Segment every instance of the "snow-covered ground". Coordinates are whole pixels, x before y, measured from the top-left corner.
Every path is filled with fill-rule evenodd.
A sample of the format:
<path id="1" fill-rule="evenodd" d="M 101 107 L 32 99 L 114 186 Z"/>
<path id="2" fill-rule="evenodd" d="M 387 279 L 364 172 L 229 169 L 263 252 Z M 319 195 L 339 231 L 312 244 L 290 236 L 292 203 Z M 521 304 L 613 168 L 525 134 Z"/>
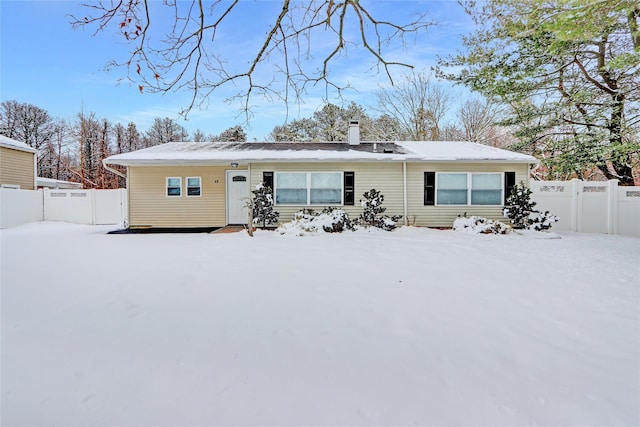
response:
<path id="1" fill-rule="evenodd" d="M 564 233 L 560 239 L 537 239 L 535 235 L 484 235 L 410 228 L 396 230 L 295 237 L 270 232 L 219 234 L 106 235 L 107 228 L 54 223 L 38 223 L 1 231 L 2 425 L 108 425 L 112 426 L 169 425 L 492 425 L 632 426 L 640 424 L 640 238 Z"/>

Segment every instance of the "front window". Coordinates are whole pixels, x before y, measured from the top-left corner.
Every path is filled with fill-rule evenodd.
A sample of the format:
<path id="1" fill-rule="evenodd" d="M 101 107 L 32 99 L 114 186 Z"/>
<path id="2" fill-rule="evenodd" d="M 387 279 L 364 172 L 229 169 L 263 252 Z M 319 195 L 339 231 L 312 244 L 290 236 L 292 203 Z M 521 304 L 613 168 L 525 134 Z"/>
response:
<path id="1" fill-rule="evenodd" d="M 342 200 L 342 173 L 311 173 L 310 204 L 341 204 Z"/>
<path id="2" fill-rule="evenodd" d="M 276 173 L 276 204 L 307 204 L 307 173 Z"/>
<path id="3" fill-rule="evenodd" d="M 472 182 L 471 193 L 471 205 L 500 205 L 502 201 L 502 182 L 503 182 L 501 174 L 493 174 L 485 173 L 483 174 L 472 174 L 471 178 Z"/>
<path id="4" fill-rule="evenodd" d="M 503 179 L 501 173 L 437 173 L 437 205 L 501 205 L 503 197 Z"/>
<path id="5" fill-rule="evenodd" d="M 437 181 L 437 203 L 441 205 L 467 205 L 467 173 L 439 173 Z"/>
<path id="6" fill-rule="evenodd" d="M 201 178 L 199 177 L 188 177 L 186 178 L 187 184 L 187 196 L 200 196 L 201 194 Z"/>
<path id="7" fill-rule="evenodd" d="M 343 184 L 343 177 L 341 172 L 276 172 L 275 177 L 275 196 L 276 204 L 317 205 L 338 204 L 342 204 Z"/>
<path id="8" fill-rule="evenodd" d="M 166 193 L 168 197 L 180 197 L 181 195 L 181 178 L 179 177 L 169 177 L 166 179 L 167 185 L 167 193 Z"/>

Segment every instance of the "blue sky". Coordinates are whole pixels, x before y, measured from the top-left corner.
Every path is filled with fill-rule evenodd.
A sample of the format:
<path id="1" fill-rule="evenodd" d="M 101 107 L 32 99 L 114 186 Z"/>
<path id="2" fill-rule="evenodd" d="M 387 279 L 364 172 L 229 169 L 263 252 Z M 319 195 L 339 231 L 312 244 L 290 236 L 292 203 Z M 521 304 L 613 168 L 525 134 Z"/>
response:
<path id="1" fill-rule="evenodd" d="M 68 15 L 86 16 L 89 12 L 76 1 L 1 1 L 0 6 L 1 31 L 0 99 L 31 103 L 47 110 L 53 116 L 72 121 L 80 111 L 125 124 L 133 120 L 141 131 L 146 130 L 155 117 L 170 117 L 177 120 L 191 132 L 200 129 L 206 134 L 216 134 L 235 124 L 244 125 L 244 118 L 237 105 L 226 104 L 223 99 L 230 94 L 231 86 L 209 98 L 207 108 L 192 110 L 186 121 L 177 114 L 189 101 L 189 92 L 160 94 L 140 93 L 136 85 L 120 79 L 127 76 L 125 69 L 104 70 L 109 60 L 123 60 L 129 51 L 115 27 L 93 36 L 93 27 L 73 30 Z M 409 43 L 405 51 L 392 46 L 389 54 L 395 58 L 412 63 L 419 69 L 427 69 L 435 63 L 436 56 L 454 52 L 460 45 L 459 36 L 471 30 L 471 21 L 454 1 L 371 1 L 366 4 L 377 18 L 406 21 L 412 13 L 426 10 L 439 24 Z M 253 46 L 280 7 L 280 1 L 243 0 L 242 9 L 235 15 L 230 15 L 229 25 L 218 35 L 224 39 L 225 55 L 231 62 Z M 331 69 L 332 75 L 343 81 L 348 81 L 355 90 L 346 92 L 343 98 L 346 102 L 354 101 L 370 109 L 375 106 L 374 90 L 389 83 L 383 74 L 376 75 L 369 70 L 373 60 L 357 49 L 350 47 L 348 57 L 340 59 Z M 247 129 L 250 140 L 262 140 L 275 125 L 282 124 L 286 119 L 286 109 L 282 103 L 258 97 L 253 99 L 254 113 Z M 308 117 L 321 106 L 325 90 L 323 86 L 312 90 L 306 95 L 304 105 L 289 109 L 289 119 Z M 322 39 L 314 40 L 314 53 L 331 46 L 322 46 Z M 267 67 L 261 71 L 261 76 L 269 78 L 273 70 Z M 455 94 L 464 93 L 462 88 L 456 88 Z M 340 103 L 331 93 L 330 101 Z M 401 76 L 401 71 L 397 70 L 396 78 Z"/>

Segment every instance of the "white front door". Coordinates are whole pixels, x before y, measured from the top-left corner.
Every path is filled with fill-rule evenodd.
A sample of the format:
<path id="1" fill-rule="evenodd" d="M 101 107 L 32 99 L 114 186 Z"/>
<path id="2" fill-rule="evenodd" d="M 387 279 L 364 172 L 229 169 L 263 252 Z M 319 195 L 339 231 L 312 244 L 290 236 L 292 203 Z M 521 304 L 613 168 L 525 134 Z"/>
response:
<path id="1" fill-rule="evenodd" d="M 233 170 L 229 170 L 226 177 L 227 187 L 227 224 L 248 224 L 248 213 L 246 205 L 247 199 L 249 196 L 249 192 L 248 171 Z"/>

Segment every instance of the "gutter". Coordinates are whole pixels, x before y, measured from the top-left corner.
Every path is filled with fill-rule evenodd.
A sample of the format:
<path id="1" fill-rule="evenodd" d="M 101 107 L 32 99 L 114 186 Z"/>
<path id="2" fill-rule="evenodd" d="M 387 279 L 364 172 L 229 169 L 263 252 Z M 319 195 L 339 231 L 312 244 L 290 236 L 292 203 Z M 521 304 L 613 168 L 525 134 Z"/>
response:
<path id="1" fill-rule="evenodd" d="M 362 163 L 370 162 L 375 163 L 379 162 L 392 163 L 422 163 L 426 162 L 431 163 L 495 163 L 502 164 L 506 163 L 515 164 L 538 164 L 540 161 L 534 158 L 530 159 L 495 159 L 487 158 L 467 159 L 445 158 L 420 158 L 400 156 L 381 156 L 366 158 L 324 158 L 320 157 L 294 158 L 252 158 L 236 159 L 232 158 L 226 159 L 144 159 L 116 160 L 110 161 L 110 164 L 124 166 L 227 166 L 232 162 L 236 162 L 241 165 L 269 163 Z"/>
<path id="2" fill-rule="evenodd" d="M 106 160 L 105 158 L 102 162 L 105 169 L 121 177 L 126 179 L 127 177 L 127 175 L 120 172 L 108 166 L 105 161 Z"/>

